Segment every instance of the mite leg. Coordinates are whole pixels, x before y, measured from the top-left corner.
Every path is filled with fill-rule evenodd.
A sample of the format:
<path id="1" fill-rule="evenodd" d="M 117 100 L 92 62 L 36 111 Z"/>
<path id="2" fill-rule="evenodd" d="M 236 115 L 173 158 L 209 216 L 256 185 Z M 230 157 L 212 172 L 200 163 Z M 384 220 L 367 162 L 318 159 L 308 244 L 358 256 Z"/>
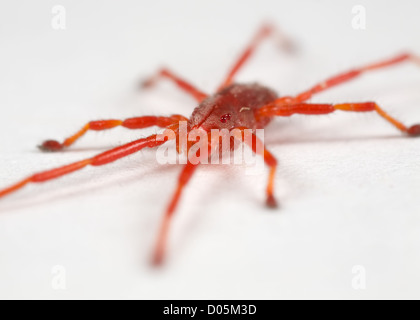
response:
<path id="1" fill-rule="evenodd" d="M 297 103 L 305 101 L 311 98 L 315 94 L 351 80 L 357 77 L 366 72 L 384 68 L 390 66 L 396 65 L 406 61 L 410 61 L 420 65 L 420 57 L 413 55 L 409 53 L 405 53 L 400 55 L 393 58 L 376 63 L 370 64 L 366 66 L 354 69 L 347 72 L 342 73 L 328 79 L 314 86 L 308 90 L 301 93 L 292 99 L 292 102 Z M 283 98 L 279 98 L 279 102 L 281 102 Z"/>
<path id="2" fill-rule="evenodd" d="M 89 122 L 80 130 L 66 139 L 61 143 L 55 140 L 48 140 L 42 143 L 39 148 L 44 151 L 58 151 L 73 144 L 87 132 L 91 130 L 98 131 L 107 130 L 119 126 L 129 129 L 141 129 L 153 126 L 157 126 L 163 128 L 165 128 L 180 121 L 187 121 L 188 119 L 180 115 L 174 115 L 169 117 L 147 116 L 125 119 L 127 120 L 102 120 Z"/>
<path id="3" fill-rule="evenodd" d="M 230 70 L 222 84 L 219 88 L 219 90 L 223 88 L 232 84 L 234 78 L 239 71 L 252 55 L 256 49 L 261 43 L 264 39 L 271 35 L 276 36 L 280 43 L 282 47 L 289 51 L 292 47 L 292 43 L 280 32 L 270 25 L 263 25 L 254 37 Z"/>
<path id="4" fill-rule="evenodd" d="M 177 187 L 173 196 L 168 206 L 163 219 L 159 232 L 155 249 L 153 257 L 153 264 L 157 265 L 161 264 L 163 260 L 165 252 L 170 223 L 174 212 L 181 196 L 183 190 L 186 185 L 189 181 L 198 165 L 199 164 L 195 165 L 189 162 L 184 166 L 184 167 L 179 177 Z"/>
<path id="5" fill-rule="evenodd" d="M 97 155 L 91 158 L 74 163 L 61 167 L 37 173 L 7 188 L 0 190 L 0 198 L 18 190 L 30 183 L 41 183 L 50 180 L 55 179 L 79 170 L 89 165 L 94 166 L 99 166 L 107 164 L 139 151 L 146 147 L 151 148 L 158 146 L 168 141 L 168 138 L 161 141 L 156 139 L 157 135 L 151 135 L 149 137 L 137 140 L 132 142 L 112 149 Z"/>
<path id="6" fill-rule="evenodd" d="M 178 87 L 192 96 L 199 102 L 205 99 L 208 95 L 204 93 L 176 75 L 167 69 L 163 68 L 155 75 L 144 81 L 142 84 L 143 87 L 150 87 L 154 85 L 159 79 L 166 78 L 174 82 Z"/>
<path id="7" fill-rule="evenodd" d="M 277 202 L 274 196 L 274 184 L 275 176 L 277 165 L 277 161 L 275 157 L 266 149 L 263 143 L 256 135 L 252 133 L 248 138 L 241 128 L 242 133 L 242 141 L 246 143 L 252 149 L 255 154 L 262 156 L 266 165 L 270 168 L 268 181 L 266 191 L 267 194 L 266 205 L 271 208 L 277 208 L 278 206 Z"/>
<path id="8" fill-rule="evenodd" d="M 409 127 L 405 126 L 404 124 L 392 117 L 382 109 L 374 102 L 363 102 L 361 103 L 326 104 L 315 104 L 303 103 L 287 105 L 281 104 L 282 105 L 271 104 L 263 107 L 256 112 L 256 117 L 265 116 L 265 117 L 278 116 L 290 116 L 294 114 L 299 114 L 314 115 L 331 113 L 337 110 L 357 112 L 364 112 L 375 111 L 383 118 L 395 127 L 402 132 L 407 134 L 410 136 L 420 136 L 420 124 L 416 124 Z"/>

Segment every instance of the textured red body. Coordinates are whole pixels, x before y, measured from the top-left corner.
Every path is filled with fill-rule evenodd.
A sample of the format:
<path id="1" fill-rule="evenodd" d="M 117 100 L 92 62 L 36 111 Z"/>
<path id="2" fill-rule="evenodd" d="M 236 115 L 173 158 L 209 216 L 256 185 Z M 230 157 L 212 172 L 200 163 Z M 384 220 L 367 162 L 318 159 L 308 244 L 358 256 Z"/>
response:
<path id="1" fill-rule="evenodd" d="M 207 131 L 214 129 L 227 129 L 229 130 L 240 127 L 248 128 L 253 130 L 265 127 L 273 117 L 261 117 L 257 119 L 255 116 L 255 112 L 269 103 L 277 99 L 277 95 L 273 90 L 255 83 L 253 84 L 234 84 L 222 89 L 215 94 L 204 99 L 194 110 L 188 122 L 188 129 L 201 128 Z"/>

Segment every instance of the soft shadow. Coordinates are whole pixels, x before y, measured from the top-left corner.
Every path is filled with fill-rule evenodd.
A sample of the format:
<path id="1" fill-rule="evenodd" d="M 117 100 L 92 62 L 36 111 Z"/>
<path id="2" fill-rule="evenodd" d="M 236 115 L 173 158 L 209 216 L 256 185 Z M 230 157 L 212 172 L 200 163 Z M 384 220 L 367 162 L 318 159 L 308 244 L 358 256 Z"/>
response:
<path id="1" fill-rule="evenodd" d="M 81 152 L 98 151 L 104 152 L 108 150 L 119 146 L 117 145 L 109 146 L 103 145 L 101 146 L 80 147 L 71 147 L 63 149 L 59 151 L 52 151 L 54 152 L 47 151 L 43 151 L 38 148 L 33 148 L 28 152 L 35 153 L 58 154 L 63 153 Z"/>
<path id="2" fill-rule="evenodd" d="M 86 193 L 95 192 L 120 184 L 125 184 L 140 183 L 143 178 L 150 176 L 158 172 L 170 172 L 181 169 L 179 165 L 158 165 L 157 163 L 155 167 L 138 172 L 134 170 L 132 166 L 123 168 L 119 167 L 107 168 L 106 175 L 113 178 L 99 183 L 91 183 L 96 178 L 91 175 L 88 177 L 82 178 L 75 184 L 71 186 L 62 186 L 58 192 L 55 189 L 44 191 L 40 194 L 35 190 L 28 190 L 23 194 L 18 196 L 14 194 L 13 199 L 4 198 L 0 203 L 0 214 L 4 214 L 23 209 L 29 209 L 35 206 L 42 205 L 48 203 L 55 203 L 64 199 L 72 198 Z M 132 174 L 121 177 L 121 171 L 125 170 L 134 173 Z M 97 177 L 103 175 L 104 173 L 100 172 L 96 173 Z M 36 183 L 31 185 L 36 187 Z M 45 185 L 49 183 L 46 181 Z M 100 170 L 102 168 L 96 168 Z"/>
<path id="3" fill-rule="evenodd" d="M 267 145 L 274 144 L 294 144 L 317 143 L 334 143 L 339 142 L 360 141 L 383 140 L 400 140 L 411 138 L 397 131 L 393 134 L 379 135 L 374 135 L 356 136 L 334 135 L 334 131 L 337 127 L 326 128 L 321 135 L 319 130 L 308 130 L 302 125 L 291 122 L 272 122 L 265 131 L 265 142 Z M 332 132 L 329 134 L 325 133 L 326 129 Z"/>
<path id="4" fill-rule="evenodd" d="M 290 144 L 294 144 L 317 143 L 333 143 L 340 142 L 359 141 L 382 140 L 405 140 L 412 137 L 408 137 L 401 135 L 373 135 L 357 137 L 347 137 L 343 136 L 337 137 L 332 136 L 330 137 L 323 137 L 313 138 L 309 136 L 301 137 L 303 136 L 297 137 L 274 137 L 266 138 L 265 141 L 268 144 L 283 144 L 281 145 Z"/>

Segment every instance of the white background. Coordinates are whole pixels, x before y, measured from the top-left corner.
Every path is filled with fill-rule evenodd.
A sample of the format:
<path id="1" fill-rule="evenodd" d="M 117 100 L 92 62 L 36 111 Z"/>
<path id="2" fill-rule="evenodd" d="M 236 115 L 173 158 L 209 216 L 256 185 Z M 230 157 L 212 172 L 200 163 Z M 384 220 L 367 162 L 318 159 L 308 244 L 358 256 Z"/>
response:
<path id="1" fill-rule="evenodd" d="M 420 177 L 420 140 L 406 138 L 375 114 L 351 114 L 342 112 L 326 116 L 298 116 L 277 120 L 265 130 L 265 139 L 269 148 L 280 160 L 275 189 L 282 208 L 274 212 L 263 207 L 266 176 L 245 175 L 245 167 L 207 166 L 197 171 L 185 193 L 171 229 L 168 256 L 164 268 L 154 269 L 149 264 L 152 248 L 163 212 L 174 188 L 180 167 L 157 165 L 154 151 L 146 150 L 105 167 L 91 168 L 44 185 L 32 185 L 0 201 L 0 298 L 236 298 L 420 298 Z M 294 39 L 301 50 L 294 57 L 280 52 L 267 40 L 236 80 L 243 82 L 257 81 L 273 88 L 281 94 L 295 94 L 336 73 L 408 50 L 420 53 L 418 1 L 127 1 L 9 1 L 0 2 L 0 186 L 7 186 L 34 172 L 82 159 L 155 131 L 127 131 L 120 128 L 102 133 L 90 133 L 66 153 L 40 153 L 35 146 L 47 138 L 62 139 L 92 119 L 122 118 L 145 114 L 164 115 L 179 113 L 189 116 L 196 102 L 166 81 L 147 91 L 137 91 L 137 82 L 164 64 L 208 93 L 213 92 L 234 60 L 263 21 L 271 20 Z M 383 108 L 409 125 L 420 121 L 420 69 L 409 63 L 373 73 L 314 97 L 313 102 L 377 101 Z M 367 13 L 366 30 L 353 30 L 352 25 L 352 7 L 363 4 Z M 66 8 L 66 31 L 51 28 L 52 7 L 58 4 Z M 366 290 L 355 290 L 352 286 L 352 267 L 362 265 L 366 271 Z M 55 290 L 53 268 L 57 264 L 65 269 L 66 290 Z"/>

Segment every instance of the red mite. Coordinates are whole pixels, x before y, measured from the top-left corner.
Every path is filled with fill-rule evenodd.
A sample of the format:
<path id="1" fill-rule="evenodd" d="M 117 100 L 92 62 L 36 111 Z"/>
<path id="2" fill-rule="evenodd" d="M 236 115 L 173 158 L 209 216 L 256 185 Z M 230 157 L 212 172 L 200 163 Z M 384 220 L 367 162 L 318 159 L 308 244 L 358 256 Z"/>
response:
<path id="1" fill-rule="evenodd" d="M 215 94 L 209 95 L 197 89 L 168 70 L 163 69 L 153 77 L 144 82 L 144 86 L 152 86 L 158 79 L 165 78 L 171 80 L 181 89 L 195 98 L 198 104 L 189 119 L 181 115 L 163 116 L 144 116 L 122 120 L 102 120 L 89 122 L 78 132 L 61 143 L 53 140 L 46 141 L 39 147 L 45 151 L 57 151 L 70 146 L 89 130 L 97 131 L 110 129 L 118 126 L 122 126 L 128 129 L 139 129 L 155 126 L 176 131 L 180 121 L 187 121 L 188 131 L 196 128 L 205 129 L 208 133 L 212 129 L 249 129 L 253 130 L 263 128 L 276 116 L 286 117 L 295 114 L 317 115 L 331 113 L 337 110 L 356 112 L 363 112 L 374 111 L 403 133 L 409 136 L 420 136 L 420 124 L 408 127 L 389 115 L 374 102 L 357 102 L 334 104 L 317 104 L 307 102 L 313 95 L 356 78 L 366 72 L 394 65 L 407 61 L 411 61 L 420 65 L 420 58 L 408 53 L 402 54 L 390 59 L 371 64 L 342 73 L 328 79 L 294 96 L 278 97 L 273 90 L 258 84 L 238 84 L 233 82 L 234 77 L 244 64 L 248 60 L 262 40 L 271 35 L 278 36 L 285 48 L 290 48 L 288 41 L 271 26 L 265 25 L 260 29 L 234 65 Z M 155 148 L 168 140 L 160 141 L 155 134 L 117 147 L 90 158 L 58 168 L 37 173 L 7 188 L 0 191 L 0 198 L 21 188 L 30 183 L 39 183 L 54 179 L 79 170 L 87 166 L 101 166 L 122 158 L 146 148 Z M 170 222 L 183 190 L 198 166 L 189 162 L 182 169 L 175 192 L 166 210 L 158 236 L 153 258 L 154 264 L 160 264 L 163 259 Z M 267 205 L 275 208 L 277 204 L 273 194 L 273 189 L 277 160 L 265 147 L 261 155 L 270 170 L 266 192 L 267 196 Z M 249 146 L 256 152 L 255 144 Z M 254 141 L 259 139 L 254 134 Z"/>

